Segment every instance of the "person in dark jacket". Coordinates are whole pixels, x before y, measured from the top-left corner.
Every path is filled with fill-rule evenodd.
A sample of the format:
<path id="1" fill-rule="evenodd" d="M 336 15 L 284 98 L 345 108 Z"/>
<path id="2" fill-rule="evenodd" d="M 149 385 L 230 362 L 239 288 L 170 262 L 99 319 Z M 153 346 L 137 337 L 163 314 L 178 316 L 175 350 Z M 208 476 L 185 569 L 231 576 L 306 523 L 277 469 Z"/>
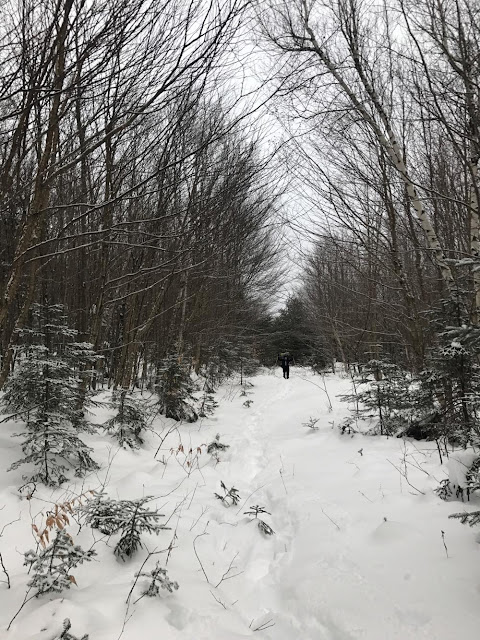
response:
<path id="1" fill-rule="evenodd" d="M 286 379 L 290 378 L 289 377 L 289 370 L 290 364 L 293 360 L 293 357 L 287 352 L 283 352 L 285 353 L 280 353 L 278 356 L 278 360 L 283 372 L 283 377 Z"/>

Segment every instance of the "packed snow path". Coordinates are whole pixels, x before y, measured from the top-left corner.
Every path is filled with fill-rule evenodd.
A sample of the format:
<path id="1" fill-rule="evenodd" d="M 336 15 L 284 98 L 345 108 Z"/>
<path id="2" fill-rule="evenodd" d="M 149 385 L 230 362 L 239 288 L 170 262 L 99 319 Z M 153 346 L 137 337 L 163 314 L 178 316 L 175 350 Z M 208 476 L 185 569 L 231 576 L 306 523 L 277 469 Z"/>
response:
<path id="1" fill-rule="evenodd" d="M 181 588 L 156 599 L 142 598 L 137 587 L 128 607 L 124 604 L 146 552 L 123 564 L 112 555 L 113 541 L 95 543 L 99 561 L 74 569 L 78 586 L 61 595 L 43 596 L 27 604 L 8 633 L 3 631 L 22 601 L 27 580 L 21 553 L 32 547 L 31 522 L 48 505 L 65 499 L 65 491 L 40 491 L 32 501 L 19 500 L 17 488 L 21 483 L 21 471 L 4 472 L 18 456 L 18 444 L 8 436 L 19 428 L 11 423 L 0 439 L 4 458 L 0 478 L 1 525 L 20 516 L 0 537 L 0 550 L 10 572 L 12 590 L 0 585 L 1 638 L 52 640 L 65 617 L 71 618 L 73 634 L 90 633 L 90 640 L 232 640 L 252 637 L 273 640 L 371 640 L 410 639 L 451 640 L 457 637 L 477 637 L 480 624 L 480 549 L 475 531 L 447 518 L 449 514 L 475 505 L 441 501 L 433 491 L 448 470 L 441 466 L 432 444 L 341 433 L 338 427 L 349 413 L 347 404 L 338 400 L 338 394 L 351 392 L 348 378 L 316 375 L 292 366 L 290 380 L 284 380 L 279 369 L 254 377 L 245 397 L 237 381 L 223 385 L 218 396 L 220 406 L 212 418 L 175 429 L 162 441 L 174 422 L 160 418 L 141 452 L 120 451 L 106 435 L 92 436 L 91 443 L 104 466 L 98 477 L 85 479 L 83 490 L 105 482 L 109 495 L 123 499 L 154 495 L 172 530 L 145 537 L 146 549 L 161 551 L 146 568 L 151 569 L 158 558 Z M 265 537 L 245 512 L 253 505 L 263 506 L 270 514 L 263 517 L 276 533 Z M 239 491 L 240 503 L 226 508 L 213 494 L 221 493 L 220 482 Z M 205 445 L 218 435 L 229 448 L 215 458 L 207 454 Z M 93 533 L 84 529 L 74 540 L 87 549 Z M 303 426 L 311 417 L 318 420 L 316 431 Z M 100 423 L 110 416 L 104 409 L 94 417 Z M 73 495 L 81 489 L 72 484 L 68 490 Z M 166 548 L 174 541 L 166 565 Z M 157 461 L 152 456 L 161 442 Z"/>
<path id="2" fill-rule="evenodd" d="M 475 532 L 447 519 L 449 513 L 463 510 L 462 503 L 444 503 L 432 492 L 446 473 L 437 465 L 438 457 L 431 444 L 372 437 L 341 435 L 338 426 L 349 411 L 336 395 L 351 392 L 349 380 L 329 377 L 325 381 L 300 369 L 292 369 L 291 379 L 283 380 L 280 372 L 256 378 L 250 418 L 245 421 L 243 429 L 233 429 L 231 439 L 236 453 L 229 466 L 232 480 L 244 476 L 250 487 L 259 489 L 249 502 L 262 502 L 271 511 L 277 536 L 274 542 L 276 551 L 249 571 L 258 581 L 253 599 L 268 608 L 275 623 L 268 638 L 291 640 L 296 637 L 321 640 L 427 638 L 431 640 L 450 640 L 460 635 L 477 635 L 480 621 L 480 549 L 475 540 Z M 302 426 L 310 417 L 319 418 L 318 432 Z M 397 469 L 405 469 L 405 453 L 410 487 Z M 451 558 L 447 558 L 441 535 L 443 529 Z"/>

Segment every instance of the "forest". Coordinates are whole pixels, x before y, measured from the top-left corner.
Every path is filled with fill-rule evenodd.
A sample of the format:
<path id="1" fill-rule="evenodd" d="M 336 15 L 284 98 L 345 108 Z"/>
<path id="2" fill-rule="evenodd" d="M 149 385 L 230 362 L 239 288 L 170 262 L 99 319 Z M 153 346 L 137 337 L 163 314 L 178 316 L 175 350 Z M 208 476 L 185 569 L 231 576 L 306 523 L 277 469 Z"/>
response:
<path id="1" fill-rule="evenodd" d="M 140 533 L 160 534 L 159 510 L 148 511 L 149 493 L 132 500 L 106 497 L 107 484 L 83 493 L 106 467 L 105 456 L 96 457 L 97 415 L 104 416 L 103 430 L 121 451 L 142 452 L 155 420 L 164 420 L 155 460 L 168 436 L 216 415 L 221 386 L 237 377 L 246 410 L 255 373 L 277 364 L 280 352 L 291 353 L 295 367 L 312 369 L 333 410 L 324 377 L 341 372 L 353 385 L 342 397 L 355 408 L 340 426 L 341 434 L 356 435 L 359 419 L 375 418 L 375 434 L 430 442 L 442 466 L 454 450 L 473 451 L 460 485 L 444 478 L 438 496 L 474 496 L 480 489 L 480 177 L 480 0 L 472 0 L 107 0 L 5 0 L 0 7 L 0 422 L 10 436 L 1 445 L 23 500 L 49 488 L 56 511 L 24 562 L 37 572 L 28 587 L 39 595 L 71 587 L 67 569 L 54 578 L 43 570 L 51 555 L 65 548 L 74 568 L 97 553 L 73 547 L 63 530 L 77 495 L 80 526 L 92 526 L 108 536 L 120 532 L 133 512 L 130 534 L 125 527 L 114 554 L 124 561 L 141 548 Z M 167 449 L 188 457 L 188 477 L 206 448 L 220 458 L 229 447 L 217 437 L 185 453 L 183 440 Z M 158 565 L 152 574 L 152 595 L 179 588 Z M 214 493 L 224 506 L 236 506 L 236 489 L 221 483 L 225 495 Z M 480 523 L 480 510 L 455 516 L 471 526 Z M 248 515 L 275 533 L 256 504 Z M 83 481 L 67 496 L 58 494 L 74 477 Z M 67 623 L 58 638 L 75 640 Z M 0 553 L 0 565 L 10 588 L 10 577 Z M 53 547 L 45 545 L 60 521 Z"/>

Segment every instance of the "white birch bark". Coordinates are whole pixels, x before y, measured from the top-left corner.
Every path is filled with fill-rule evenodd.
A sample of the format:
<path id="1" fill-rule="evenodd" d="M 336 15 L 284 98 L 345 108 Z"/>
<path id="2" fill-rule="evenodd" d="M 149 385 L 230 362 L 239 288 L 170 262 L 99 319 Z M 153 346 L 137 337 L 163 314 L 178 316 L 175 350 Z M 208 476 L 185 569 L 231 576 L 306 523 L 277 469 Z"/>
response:
<path id="1" fill-rule="evenodd" d="M 432 223 L 407 169 L 402 149 L 396 137 L 387 115 L 374 89 L 363 72 L 358 53 L 353 45 L 352 54 L 355 66 L 361 82 L 383 126 L 383 130 L 366 108 L 319 42 L 309 22 L 309 12 L 306 0 L 302 0 L 304 12 L 304 27 L 314 52 L 335 79 L 364 121 L 370 126 L 378 141 L 385 150 L 405 185 L 408 196 L 426 237 L 428 247 L 431 251 L 449 292 L 453 290 L 454 280 L 452 271 L 446 260 L 443 250 Z"/>
<path id="2" fill-rule="evenodd" d="M 470 164 L 471 185 L 470 186 L 470 250 L 474 263 L 472 269 L 473 280 L 475 296 L 475 304 L 474 323 L 479 325 L 480 319 L 480 221 L 479 217 L 478 188 L 478 162 L 477 158 L 472 158 Z"/>

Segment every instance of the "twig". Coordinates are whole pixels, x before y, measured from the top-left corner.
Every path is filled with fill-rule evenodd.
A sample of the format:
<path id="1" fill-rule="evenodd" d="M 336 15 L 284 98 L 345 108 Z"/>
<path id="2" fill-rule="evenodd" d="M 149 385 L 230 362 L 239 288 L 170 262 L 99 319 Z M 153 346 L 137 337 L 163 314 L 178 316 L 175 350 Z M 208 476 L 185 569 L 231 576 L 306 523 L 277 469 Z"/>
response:
<path id="1" fill-rule="evenodd" d="M 4 525 L 0 531 L 0 537 L 2 536 L 6 528 L 15 523 L 20 521 L 21 519 L 20 515 L 17 519 L 11 521 Z M 3 506 L 2 510 L 4 508 Z"/>
<path id="2" fill-rule="evenodd" d="M 412 458 L 414 459 L 416 464 L 414 464 L 408 460 L 404 461 L 407 462 L 405 463 L 410 465 L 424 473 L 428 476 L 429 476 L 430 478 L 431 474 L 420 466 L 419 465 L 415 459 L 416 458 Z"/>
<path id="3" fill-rule="evenodd" d="M 447 558 L 449 558 L 448 549 L 446 545 L 445 538 L 445 533 L 442 529 L 441 531 L 442 539 L 446 554 Z"/>
<path id="4" fill-rule="evenodd" d="M 201 537 L 205 535 L 209 535 L 205 530 L 204 532 L 196 536 L 193 541 L 193 546 L 194 552 L 199 563 L 202 571 L 206 579 L 208 584 L 211 584 L 206 573 L 203 565 L 198 555 L 195 545 L 196 540 Z"/>
<path id="5" fill-rule="evenodd" d="M 168 429 L 166 435 L 162 438 L 160 435 L 161 440 L 159 446 L 156 451 L 154 455 L 154 459 L 156 459 L 156 457 L 160 450 L 163 444 L 167 438 L 173 431 L 178 430 L 178 429 L 177 425 L 173 425 Z"/>
<path id="6" fill-rule="evenodd" d="M 222 576 L 220 580 L 215 586 L 215 588 L 218 588 L 223 581 L 233 578 L 243 573 L 243 571 L 239 571 L 238 573 L 228 576 L 229 572 L 237 568 L 233 565 L 233 563 L 238 556 L 238 552 L 237 552 L 232 559 L 227 570 Z"/>
<path id="7" fill-rule="evenodd" d="M 400 474 L 406 481 L 409 486 L 419 493 L 423 495 L 425 495 L 425 493 L 417 488 L 413 485 L 410 482 L 406 473 L 404 472 L 394 464 L 387 458 L 387 460 Z"/>
<path id="8" fill-rule="evenodd" d="M 36 594 L 32 595 L 33 596 L 28 597 L 28 595 L 32 589 L 31 586 L 27 591 L 25 595 L 24 599 L 20 607 L 13 617 L 10 621 L 7 627 L 7 631 L 11 629 L 10 628 L 12 624 L 19 614 L 25 605 L 31 600 L 36 597 Z"/>
<path id="9" fill-rule="evenodd" d="M 359 491 L 360 494 L 370 502 L 373 503 L 373 501 L 369 498 L 361 491 Z"/>
<path id="10" fill-rule="evenodd" d="M 274 626 L 275 626 L 275 622 L 273 622 L 273 619 L 270 619 L 261 624 L 257 627 L 252 629 L 252 625 L 254 621 L 254 619 L 253 618 L 250 624 L 250 628 L 255 632 L 256 631 L 262 631 Z"/>
<path id="11" fill-rule="evenodd" d="M 327 396 L 329 407 L 328 406 L 329 411 L 332 411 L 333 408 L 330 396 L 329 395 L 327 390 L 325 377 L 322 373 L 322 379 L 324 387 L 324 390 Z"/>
<path id="12" fill-rule="evenodd" d="M 227 608 L 225 604 L 218 598 L 217 598 L 213 592 L 213 591 L 210 590 L 210 592 L 213 597 L 216 601 L 218 603 L 226 610 Z"/>
<path id="13" fill-rule="evenodd" d="M 284 489 L 287 496 L 288 494 L 288 492 L 285 484 L 283 475 L 284 471 L 283 458 L 280 456 L 282 466 L 279 470 L 280 475 Z"/>
<path id="14" fill-rule="evenodd" d="M 138 571 L 133 584 L 129 592 L 126 601 L 127 607 L 126 616 L 128 613 L 128 608 L 132 594 L 137 583 L 141 573 L 145 565 L 151 556 L 159 554 L 164 552 L 167 550 L 157 551 L 154 548 L 154 551 L 148 553 L 140 568 L 140 570 Z"/>
<path id="15" fill-rule="evenodd" d="M 245 506 L 245 505 L 251 497 L 252 496 L 258 491 L 266 486 L 267 483 L 264 484 L 258 487 L 250 494 L 247 497 L 242 505 L 236 513 L 237 516 L 242 510 Z"/>
<path id="16" fill-rule="evenodd" d="M 187 510 L 189 510 L 191 506 L 198 486 L 198 482 L 195 486 L 194 490 L 193 490 L 191 499 L 189 504 L 187 508 Z"/>
<path id="17" fill-rule="evenodd" d="M 134 610 L 129 616 L 125 615 L 120 633 L 117 640 L 120 640 L 125 630 L 126 626 L 129 621 L 133 616 L 135 612 Z"/>
<path id="18" fill-rule="evenodd" d="M 188 493 L 175 507 L 170 515 L 167 519 L 164 524 L 166 526 L 172 518 L 177 512 L 179 509 L 181 514 L 181 512 L 183 504 L 185 503 L 188 497 Z M 179 516 L 180 518 L 180 513 Z"/>
<path id="19" fill-rule="evenodd" d="M 0 564 L 4 573 L 6 577 L 7 588 L 10 589 L 11 586 L 10 579 L 9 575 L 6 569 L 4 564 L 3 559 L 1 552 L 0 553 Z"/>
<path id="20" fill-rule="evenodd" d="M 321 509 L 322 513 L 326 516 L 339 531 L 341 530 L 337 523 L 332 520 L 325 512 L 322 506 Z"/>
<path id="21" fill-rule="evenodd" d="M 167 566 L 171 553 L 175 547 L 175 542 L 178 538 L 177 535 L 178 521 L 175 529 L 174 534 L 168 548 L 167 558 L 166 559 L 165 566 Z"/>
<path id="22" fill-rule="evenodd" d="M 208 507 L 203 507 L 202 505 L 201 510 L 201 512 L 197 519 L 195 520 L 189 530 L 192 531 L 194 527 L 198 524 L 199 521 L 208 510 Z"/>

